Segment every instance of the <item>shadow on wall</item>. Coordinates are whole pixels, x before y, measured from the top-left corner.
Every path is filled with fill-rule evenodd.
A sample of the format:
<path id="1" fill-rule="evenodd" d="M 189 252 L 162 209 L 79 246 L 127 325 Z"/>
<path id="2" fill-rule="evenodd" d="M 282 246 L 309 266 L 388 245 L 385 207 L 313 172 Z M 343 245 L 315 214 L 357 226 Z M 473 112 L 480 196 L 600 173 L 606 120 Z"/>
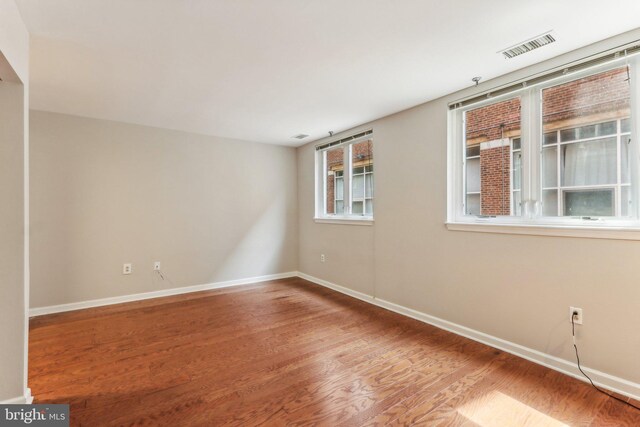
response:
<path id="1" fill-rule="evenodd" d="M 211 282 L 216 282 L 238 278 L 239 272 L 245 272 L 245 277 L 255 276 L 282 272 L 286 266 L 283 257 L 287 240 L 293 241 L 287 222 L 287 214 L 286 195 L 282 191 L 271 199 L 271 203 L 263 210 L 263 214 L 255 220 L 242 238 L 229 253 L 220 266 L 211 276 Z"/>
<path id="2" fill-rule="evenodd" d="M 296 269 L 297 227 L 295 173 L 295 150 L 287 148 L 235 141 L 121 123 L 37 111 L 31 113 L 32 291 L 31 308 L 79 302 L 287 272 Z M 161 262 L 164 281 L 152 270 L 155 261 Z M 131 263 L 134 269 L 130 275 L 122 275 L 123 263 Z"/>

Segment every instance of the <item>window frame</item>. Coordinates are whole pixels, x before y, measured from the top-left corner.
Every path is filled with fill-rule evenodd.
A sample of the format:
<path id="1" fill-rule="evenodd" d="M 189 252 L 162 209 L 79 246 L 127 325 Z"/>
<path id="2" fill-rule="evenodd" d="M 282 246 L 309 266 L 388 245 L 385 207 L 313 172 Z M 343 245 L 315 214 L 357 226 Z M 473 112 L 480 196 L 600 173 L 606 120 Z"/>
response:
<path id="1" fill-rule="evenodd" d="M 640 101 L 640 61 L 637 56 L 619 59 L 550 79 L 493 97 L 488 94 L 486 99 L 448 110 L 448 152 L 447 227 L 452 230 L 504 233 L 606 238 L 640 240 L 640 184 L 638 179 L 640 163 L 638 152 L 637 131 L 640 120 L 638 105 Z M 630 217 L 561 217 L 543 216 L 541 207 L 543 170 L 542 166 L 543 146 L 542 94 L 545 89 L 617 68 L 627 64 L 632 67 L 630 86 L 630 132 L 631 142 L 629 147 L 630 183 L 630 196 L 633 204 L 629 207 Z M 465 214 L 466 184 L 466 151 L 465 112 L 513 98 L 520 98 L 521 108 L 521 132 L 520 137 L 521 151 L 521 216 L 507 216 L 485 217 Z M 615 136 L 619 145 L 620 135 L 625 134 L 620 127 L 621 118 L 617 118 L 618 126 Z M 513 163 L 513 136 L 510 140 L 511 159 Z M 616 197 L 616 213 L 620 202 Z M 560 151 L 560 140 L 555 148 Z M 513 183 L 513 172 L 511 172 L 511 182 Z M 562 184 L 558 182 L 558 190 Z"/>
<path id="2" fill-rule="evenodd" d="M 373 225 L 374 219 L 374 212 L 370 215 L 364 214 L 352 214 L 353 195 L 352 192 L 353 172 L 352 149 L 353 145 L 366 141 L 370 141 L 374 144 L 374 136 L 372 132 L 367 134 L 340 144 L 333 145 L 315 151 L 315 211 L 314 218 L 315 222 L 320 223 L 352 224 L 357 225 Z M 327 152 L 337 148 L 343 148 L 343 173 L 342 177 L 343 183 L 343 214 L 327 214 L 327 199 L 326 195 L 327 183 L 327 177 L 325 172 L 326 164 Z M 364 172 L 363 168 L 363 174 L 365 197 L 362 201 L 365 210 L 366 200 L 372 200 L 373 207 L 375 196 L 375 177 L 372 179 L 372 197 L 366 198 L 366 177 L 367 173 L 371 174 L 375 176 L 375 170 L 371 172 Z M 334 184 L 334 205 L 337 195 L 337 190 Z"/>

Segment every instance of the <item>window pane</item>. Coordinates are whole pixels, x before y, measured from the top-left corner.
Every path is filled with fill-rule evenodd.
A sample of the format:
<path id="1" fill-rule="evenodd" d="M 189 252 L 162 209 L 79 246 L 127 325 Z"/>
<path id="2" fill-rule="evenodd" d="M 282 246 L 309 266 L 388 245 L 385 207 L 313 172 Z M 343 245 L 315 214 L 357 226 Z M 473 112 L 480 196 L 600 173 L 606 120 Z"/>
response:
<path id="1" fill-rule="evenodd" d="M 542 201 L 543 205 L 542 208 L 543 212 L 543 216 L 558 216 L 558 209 L 557 190 L 543 190 L 543 197 Z"/>
<path id="2" fill-rule="evenodd" d="M 629 153 L 629 146 L 631 142 L 631 139 L 629 135 L 622 135 L 621 138 L 621 183 L 630 183 L 630 176 Z"/>
<path id="3" fill-rule="evenodd" d="M 521 202 L 521 192 L 519 191 L 514 191 L 513 194 L 513 209 L 514 215 L 521 215 L 521 209 L 522 211 Z"/>
<path id="4" fill-rule="evenodd" d="M 555 132 L 544 133 L 543 143 L 545 145 L 553 144 L 557 143 L 557 132 L 553 131 Z"/>
<path id="5" fill-rule="evenodd" d="M 543 167 L 543 187 L 546 188 L 557 187 L 557 149 L 554 145 L 553 147 L 547 147 L 543 149 L 542 165 Z"/>
<path id="6" fill-rule="evenodd" d="M 597 136 L 601 136 L 612 135 L 616 133 L 617 131 L 617 124 L 614 120 L 609 122 L 603 123 L 597 125 Z"/>
<path id="7" fill-rule="evenodd" d="M 366 214 L 368 215 L 372 215 L 373 213 L 373 200 L 369 199 L 368 198 L 365 202 Z"/>
<path id="8" fill-rule="evenodd" d="M 355 200 L 360 200 L 364 199 L 364 175 L 354 175 L 353 178 L 353 183 L 352 198 Z"/>
<path id="9" fill-rule="evenodd" d="M 480 154 L 480 146 L 478 145 L 474 145 L 476 146 L 471 146 L 467 147 L 466 152 L 467 158 L 472 157 L 479 156 Z"/>
<path id="10" fill-rule="evenodd" d="M 513 173 L 513 190 L 521 190 L 521 158 L 522 156 L 520 152 L 518 152 L 513 154 L 513 161 L 512 165 Z"/>
<path id="11" fill-rule="evenodd" d="M 564 191 L 564 215 L 569 216 L 613 216 L 615 212 L 614 207 L 614 193 L 613 189 L 599 189 L 597 190 L 590 190 L 568 191 Z"/>
<path id="12" fill-rule="evenodd" d="M 589 126 L 585 126 L 578 129 L 579 133 L 579 138 L 582 139 L 588 138 L 592 138 L 596 136 L 596 129 L 595 125 L 591 125 Z"/>
<path id="13" fill-rule="evenodd" d="M 351 145 L 352 179 L 351 188 L 352 186 L 352 205 L 351 210 L 352 214 L 356 214 L 360 215 L 364 214 L 373 215 L 373 204 L 370 203 L 371 210 L 364 211 L 364 197 L 373 198 L 373 140 L 366 140 Z"/>
<path id="14" fill-rule="evenodd" d="M 467 160 L 467 174 L 466 178 L 467 182 L 467 193 L 476 193 L 480 192 L 480 159 L 478 158 Z"/>
<path id="15" fill-rule="evenodd" d="M 511 150 L 511 141 L 519 137 L 521 128 L 520 107 L 520 98 L 512 98 L 467 111 L 465 115 L 466 127 L 465 131 L 466 151 L 471 151 L 471 147 L 480 146 L 479 173 L 477 163 L 467 160 L 466 165 L 467 186 L 465 191 L 467 198 L 467 214 L 496 215 L 512 215 L 512 190 L 511 185 L 512 181 L 520 183 L 521 172 L 513 170 Z M 477 198 L 473 193 L 479 190 L 481 194 Z M 478 176 L 480 185 L 478 190 Z"/>
<path id="16" fill-rule="evenodd" d="M 341 177 L 344 170 L 344 147 L 338 147 L 325 152 L 325 159 L 324 172 L 326 185 L 325 189 L 326 207 L 326 214 L 330 214 L 343 213 L 343 207 L 341 212 L 336 212 L 338 205 L 335 199 L 341 199 L 343 194 L 343 178 L 336 178 L 336 176 Z M 336 185 L 342 188 L 338 189 L 337 190 Z"/>
<path id="17" fill-rule="evenodd" d="M 597 140 L 568 144 L 561 146 L 562 185 L 567 186 L 593 185 L 604 184 L 615 184 L 617 179 L 617 167 L 616 138 L 608 138 Z"/>
<path id="18" fill-rule="evenodd" d="M 344 184 L 343 186 L 344 181 L 342 177 L 338 178 L 336 178 L 335 183 L 335 199 L 338 200 L 343 200 Z"/>
<path id="19" fill-rule="evenodd" d="M 631 208 L 630 189 L 628 186 L 625 186 L 621 187 L 621 216 L 629 216 L 631 213 Z"/>
<path id="20" fill-rule="evenodd" d="M 595 124 L 590 126 L 584 126 L 580 128 L 578 128 L 578 134 L 580 139 L 591 138 L 592 138 L 597 135 L 596 134 L 596 128 Z"/>
<path id="21" fill-rule="evenodd" d="M 578 139 L 578 134 L 577 129 L 573 128 L 575 129 L 566 129 L 561 131 L 560 134 L 561 141 L 565 142 L 568 141 L 572 141 Z"/>
<path id="22" fill-rule="evenodd" d="M 621 132 L 626 133 L 624 132 L 629 133 L 630 131 L 630 121 L 628 118 L 621 121 Z"/>
<path id="23" fill-rule="evenodd" d="M 372 198 L 373 196 L 373 174 L 368 172 L 365 176 L 365 197 L 368 198 Z"/>
<path id="24" fill-rule="evenodd" d="M 469 215 L 480 215 L 480 195 L 478 194 L 469 194 L 466 198 L 466 214 Z"/>
<path id="25" fill-rule="evenodd" d="M 335 213 L 340 215 L 343 214 L 344 214 L 344 202 L 341 200 L 337 201 L 336 202 Z"/>

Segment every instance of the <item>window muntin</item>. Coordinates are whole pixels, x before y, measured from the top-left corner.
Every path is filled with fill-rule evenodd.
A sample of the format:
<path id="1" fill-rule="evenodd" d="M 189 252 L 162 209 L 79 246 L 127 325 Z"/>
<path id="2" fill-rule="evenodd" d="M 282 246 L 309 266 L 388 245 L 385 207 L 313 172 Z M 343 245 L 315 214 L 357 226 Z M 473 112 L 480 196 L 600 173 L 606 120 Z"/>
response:
<path id="1" fill-rule="evenodd" d="M 632 92 L 629 78 L 634 79 L 635 60 L 623 65 L 609 65 L 528 87 L 516 92 L 452 110 L 450 160 L 454 174 L 450 176 L 450 185 L 449 222 L 471 222 L 540 225 L 573 225 L 581 223 L 587 226 L 633 224 L 639 226 L 637 208 L 632 200 L 637 190 L 632 177 L 637 176 L 637 151 L 631 138 L 631 122 L 637 119 L 631 111 L 631 98 L 637 96 L 638 90 Z M 469 143 L 467 114 L 471 111 L 495 106 L 518 97 L 521 103 L 521 133 L 509 135 L 511 155 L 507 172 L 510 176 L 510 212 L 499 215 L 486 215 L 482 210 L 480 198 L 475 196 L 472 184 L 477 183 L 478 174 L 471 161 L 482 154 L 481 145 L 477 149 Z M 572 98 L 573 108 L 548 108 L 559 100 L 552 95 L 561 93 L 564 84 L 580 88 Z M 590 93 L 600 98 L 594 102 L 588 102 Z M 584 89 L 586 81 L 592 86 L 589 90 Z M 604 90 L 607 85 L 617 90 Z M 480 193 L 487 190 L 481 186 Z"/>
<path id="2" fill-rule="evenodd" d="M 316 207 L 316 217 L 330 219 L 371 219 L 373 215 L 374 188 L 373 141 L 370 137 L 357 139 L 352 141 L 317 151 L 317 160 L 321 166 L 323 184 L 318 187 L 320 192 L 320 202 Z"/>
<path id="3" fill-rule="evenodd" d="M 614 199 L 614 192 L 612 188 L 593 189 L 567 190 L 563 191 L 564 216 L 614 216 L 615 212 Z"/>

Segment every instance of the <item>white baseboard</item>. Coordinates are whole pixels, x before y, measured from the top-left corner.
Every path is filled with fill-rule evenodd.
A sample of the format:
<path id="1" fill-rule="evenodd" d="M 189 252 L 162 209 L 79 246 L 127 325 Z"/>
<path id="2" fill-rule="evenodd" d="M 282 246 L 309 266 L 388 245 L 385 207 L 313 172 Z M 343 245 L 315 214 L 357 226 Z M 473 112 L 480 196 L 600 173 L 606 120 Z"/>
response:
<path id="1" fill-rule="evenodd" d="M 31 394 L 31 389 L 27 388 L 24 395 L 10 399 L 2 401 L 0 401 L 0 404 L 30 404 L 33 402 L 33 398 Z"/>
<path id="2" fill-rule="evenodd" d="M 65 304 L 42 307 L 38 307 L 29 309 L 29 317 L 31 317 L 96 307 L 143 300 L 187 293 L 224 288 L 273 280 L 293 277 L 297 277 L 297 272 L 290 272 L 259 276 L 241 279 L 198 285 L 167 289 L 142 293 L 119 296 Z"/>
<path id="3" fill-rule="evenodd" d="M 327 281 L 298 271 L 297 275 L 301 278 L 306 280 L 323 286 L 353 297 L 361 300 L 367 302 L 378 305 L 377 304 L 376 300 L 373 296 L 356 291 Z"/>
<path id="4" fill-rule="evenodd" d="M 282 273 L 221 282 L 155 291 L 53 306 L 34 308 L 29 310 L 30 317 L 102 306 L 207 290 L 236 286 L 292 277 L 299 277 L 311 282 L 334 290 L 366 302 L 437 327 L 515 355 L 586 382 L 586 378 L 582 376 L 575 363 L 460 325 L 360 292 L 353 290 L 301 272 L 287 272 Z M 594 369 L 582 367 L 584 371 L 591 377 L 596 385 L 635 399 L 640 400 L 640 384 L 629 381 Z M 33 399 L 29 396 L 18 397 L 1 403 L 24 403 L 27 397 Z"/>
<path id="5" fill-rule="evenodd" d="M 577 364 L 500 338 L 460 325 L 366 294 L 299 272 L 298 276 L 309 281 L 383 308 L 437 327 L 504 351 L 586 382 L 588 381 L 578 370 Z M 609 390 L 640 401 L 640 384 L 629 381 L 597 370 L 583 367 L 584 371 L 590 376 L 596 385 Z"/>

